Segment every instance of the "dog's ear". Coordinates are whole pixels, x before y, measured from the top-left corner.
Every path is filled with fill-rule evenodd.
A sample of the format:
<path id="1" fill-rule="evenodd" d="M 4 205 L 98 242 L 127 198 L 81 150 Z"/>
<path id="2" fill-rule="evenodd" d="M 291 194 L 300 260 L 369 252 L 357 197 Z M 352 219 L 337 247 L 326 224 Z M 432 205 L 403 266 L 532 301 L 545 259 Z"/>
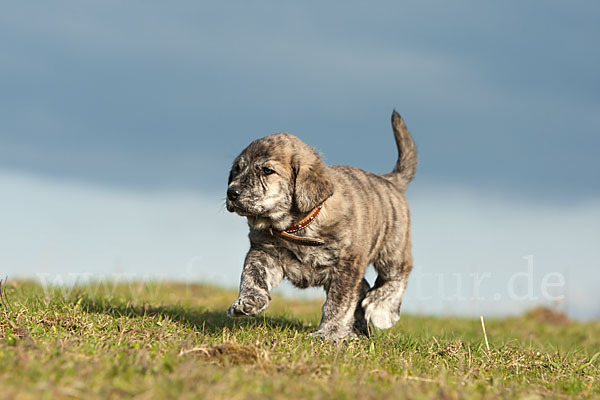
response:
<path id="1" fill-rule="evenodd" d="M 292 166 L 294 178 L 294 203 L 300 212 L 308 212 L 320 204 L 333 194 L 333 184 L 324 163 L 318 155 L 314 152 L 310 150 L 310 154 L 304 154 L 295 158 L 292 162 Z"/>

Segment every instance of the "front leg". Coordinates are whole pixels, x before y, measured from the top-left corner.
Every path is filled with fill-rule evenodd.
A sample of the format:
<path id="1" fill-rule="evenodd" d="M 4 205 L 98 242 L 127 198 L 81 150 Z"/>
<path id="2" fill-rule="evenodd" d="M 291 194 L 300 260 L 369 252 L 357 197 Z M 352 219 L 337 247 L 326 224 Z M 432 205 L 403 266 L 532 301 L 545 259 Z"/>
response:
<path id="1" fill-rule="evenodd" d="M 283 278 L 283 270 L 281 266 L 274 257 L 265 251 L 257 248 L 251 248 L 246 257 L 242 274 L 238 299 L 230 306 L 227 313 L 229 317 L 255 316 L 264 311 L 268 306 L 271 298 L 269 294 L 272 289 L 278 286 Z"/>
<path id="2" fill-rule="evenodd" d="M 357 265 L 352 265 L 345 266 L 341 266 L 337 268 L 328 285 L 325 287 L 327 298 L 322 308 L 322 317 L 318 330 L 309 336 L 337 340 L 349 337 L 357 337 L 354 328 L 356 318 L 365 318 L 361 315 L 356 315 L 357 306 L 363 295 L 365 290 L 361 272 Z M 361 325 L 360 321 L 357 322 Z"/>

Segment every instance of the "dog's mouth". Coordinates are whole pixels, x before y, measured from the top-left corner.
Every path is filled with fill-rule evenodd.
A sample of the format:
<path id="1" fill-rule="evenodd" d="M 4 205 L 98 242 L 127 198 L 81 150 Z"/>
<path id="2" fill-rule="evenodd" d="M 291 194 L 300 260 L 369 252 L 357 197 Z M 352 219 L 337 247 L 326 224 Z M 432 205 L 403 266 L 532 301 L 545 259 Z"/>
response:
<path id="1" fill-rule="evenodd" d="M 232 212 L 244 217 L 254 216 L 254 214 L 252 213 L 244 207 L 234 202 L 228 200 L 226 204 L 226 207 L 229 212 Z"/>
<path id="2" fill-rule="evenodd" d="M 242 205 L 235 201 L 228 200 L 226 203 L 226 207 L 229 212 L 235 213 L 240 216 L 249 218 L 253 221 L 265 220 L 269 220 L 269 211 L 263 211 L 261 207 L 257 209 L 249 210 L 246 206 Z"/>

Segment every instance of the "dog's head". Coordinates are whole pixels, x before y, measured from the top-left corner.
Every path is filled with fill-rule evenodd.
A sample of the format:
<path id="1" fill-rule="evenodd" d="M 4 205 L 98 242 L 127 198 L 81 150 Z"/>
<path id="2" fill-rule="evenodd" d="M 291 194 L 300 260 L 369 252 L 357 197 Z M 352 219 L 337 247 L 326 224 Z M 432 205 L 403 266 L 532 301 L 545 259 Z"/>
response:
<path id="1" fill-rule="evenodd" d="M 281 231 L 291 224 L 294 214 L 307 213 L 333 194 L 333 187 L 327 168 L 316 151 L 291 134 L 281 133 L 268 136 L 253 142 L 235 159 L 229 175 L 226 205 L 228 210 L 247 217 L 251 225 L 259 230 L 271 227 Z"/>

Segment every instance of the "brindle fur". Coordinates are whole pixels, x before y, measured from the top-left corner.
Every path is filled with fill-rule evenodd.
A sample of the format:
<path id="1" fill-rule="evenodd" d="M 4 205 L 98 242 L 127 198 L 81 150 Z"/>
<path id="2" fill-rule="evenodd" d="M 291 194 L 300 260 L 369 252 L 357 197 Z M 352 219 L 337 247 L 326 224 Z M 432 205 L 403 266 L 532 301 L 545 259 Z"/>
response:
<path id="1" fill-rule="evenodd" d="M 411 136 L 399 114 L 394 111 L 391 120 L 399 154 L 397 164 L 390 174 L 378 175 L 348 166 L 326 166 L 315 151 L 296 137 L 287 133 L 274 134 L 254 141 L 235 159 L 229 176 L 227 209 L 248 218 L 250 249 L 246 257 L 241 278 L 239 297 L 228 310 L 228 316 L 256 316 L 266 309 L 270 301 L 270 292 L 285 277 L 299 288 L 318 286 L 325 289 L 327 298 L 322 308 L 322 317 L 318 330 L 312 335 L 335 340 L 367 333 L 369 323 L 380 329 L 390 328 L 400 317 L 401 300 L 412 265 L 409 210 L 403 192 L 415 173 L 417 162 L 416 150 Z M 325 206 L 314 222 L 296 235 L 323 239 L 326 244 L 318 247 L 312 247 L 284 240 L 270 232 L 285 229 L 302 218 L 323 201 Z M 371 263 L 379 275 L 372 289 L 364 278 L 365 270 Z"/>

